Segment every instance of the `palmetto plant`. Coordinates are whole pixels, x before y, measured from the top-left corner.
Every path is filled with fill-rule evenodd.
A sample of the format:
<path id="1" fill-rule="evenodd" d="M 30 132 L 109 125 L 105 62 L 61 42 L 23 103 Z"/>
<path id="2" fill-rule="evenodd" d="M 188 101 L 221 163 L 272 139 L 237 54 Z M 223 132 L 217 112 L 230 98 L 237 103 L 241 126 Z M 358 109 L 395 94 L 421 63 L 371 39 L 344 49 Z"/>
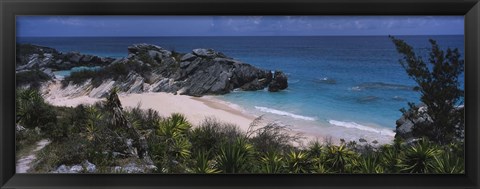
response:
<path id="1" fill-rule="evenodd" d="M 175 137 L 184 136 L 186 133 L 191 127 L 191 125 L 187 120 L 184 115 L 176 113 L 174 113 L 168 118 L 167 119 L 158 121 L 157 134 L 166 138 L 167 139 L 173 138 Z"/>
<path id="2" fill-rule="evenodd" d="M 218 167 L 222 172 L 227 173 L 240 173 L 244 172 L 248 169 L 248 165 L 252 155 L 253 146 L 247 142 L 245 138 L 238 138 L 233 143 L 226 142 L 221 145 L 219 153 L 217 157 Z"/>
<path id="3" fill-rule="evenodd" d="M 312 173 L 317 173 L 321 174 L 328 173 L 332 173 L 333 171 L 326 167 L 324 158 L 322 157 L 316 157 L 312 159 L 313 166 L 312 164 L 313 170 L 312 168 Z"/>
<path id="4" fill-rule="evenodd" d="M 400 149 L 395 147 L 395 146 L 390 145 L 386 145 L 382 147 L 380 151 L 380 162 L 379 162 L 382 166 L 384 170 L 385 173 L 397 173 L 399 169 L 398 162 L 399 164 L 399 159 Z"/>
<path id="5" fill-rule="evenodd" d="M 17 95 L 16 100 L 16 111 L 17 117 L 16 122 L 22 124 L 27 127 L 34 127 L 41 126 L 46 121 L 42 120 L 42 115 L 46 112 L 43 112 L 45 104 L 43 98 L 39 92 L 35 90 L 31 89 L 18 89 L 16 95 Z"/>
<path id="6" fill-rule="evenodd" d="M 191 152 L 190 150 L 192 146 L 191 145 L 187 138 L 183 137 L 174 137 L 172 141 L 170 144 L 169 153 L 178 159 L 186 159 L 190 157 L 191 156 Z"/>
<path id="7" fill-rule="evenodd" d="M 439 155 L 440 151 L 436 146 L 432 144 L 428 141 L 424 139 L 425 140 L 420 140 L 417 144 L 407 147 L 400 157 L 399 167 L 401 168 L 400 172 L 415 173 L 427 173 L 432 171 L 435 167 L 435 156 Z"/>
<path id="8" fill-rule="evenodd" d="M 101 124 L 98 122 L 103 119 L 103 114 L 99 111 L 93 106 L 86 108 L 87 115 L 87 119 L 88 118 L 85 126 L 86 136 L 87 140 L 92 141 L 96 141 L 98 138 L 99 137 Z"/>
<path id="9" fill-rule="evenodd" d="M 344 173 L 348 171 L 351 171 L 355 161 L 357 157 L 357 154 L 353 151 L 349 149 L 344 145 L 346 144 L 342 144 L 339 146 L 331 145 L 326 147 L 325 158 L 325 162 L 326 160 L 327 167 L 333 171 L 336 171 L 340 173 Z"/>
<path id="10" fill-rule="evenodd" d="M 445 152 L 440 155 L 434 157 L 435 160 L 433 164 L 433 172 L 437 173 L 446 174 L 461 174 L 465 172 L 464 166 L 464 162 L 461 158 L 455 157 L 450 153 L 449 152 Z"/>
<path id="11" fill-rule="evenodd" d="M 362 157 L 357 161 L 358 167 L 358 172 L 361 173 L 373 173 L 377 174 L 380 173 L 384 173 L 384 169 L 380 163 L 380 157 L 379 159 L 378 155 L 367 155 L 369 156 Z"/>
<path id="12" fill-rule="evenodd" d="M 159 161 L 164 172 L 171 172 L 179 169 L 177 168 L 182 167 L 178 165 L 190 157 L 191 153 L 191 148 L 192 146 L 189 140 L 187 139 L 186 134 L 191 127 L 191 125 L 182 114 L 178 114 L 174 113 L 169 118 L 157 121 L 157 137 L 155 141 L 158 142 L 152 148 L 152 156 Z"/>
<path id="13" fill-rule="evenodd" d="M 213 160 L 209 160 L 208 156 L 209 158 L 208 152 L 207 152 L 203 150 L 201 151 L 199 151 L 195 156 L 193 167 L 191 168 L 191 172 L 196 173 L 205 173 L 207 174 L 220 173 L 220 170 L 216 169 L 215 166 L 215 161 Z"/>
<path id="14" fill-rule="evenodd" d="M 296 151 L 292 150 L 287 156 L 287 161 L 288 171 L 291 173 L 308 173 L 311 167 L 310 168 L 310 163 L 308 160 L 308 158 L 307 153 L 300 151 Z"/>
<path id="15" fill-rule="evenodd" d="M 322 153 L 322 149 L 323 147 L 319 141 L 315 141 L 311 143 L 310 144 L 308 147 L 308 154 L 309 158 L 311 158 L 320 157 Z"/>
<path id="16" fill-rule="evenodd" d="M 261 162 L 260 167 L 260 171 L 263 173 L 281 173 L 283 170 L 284 165 L 283 162 L 283 157 L 275 151 L 271 151 L 266 153 L 261 157 L 260 162 Z"/>

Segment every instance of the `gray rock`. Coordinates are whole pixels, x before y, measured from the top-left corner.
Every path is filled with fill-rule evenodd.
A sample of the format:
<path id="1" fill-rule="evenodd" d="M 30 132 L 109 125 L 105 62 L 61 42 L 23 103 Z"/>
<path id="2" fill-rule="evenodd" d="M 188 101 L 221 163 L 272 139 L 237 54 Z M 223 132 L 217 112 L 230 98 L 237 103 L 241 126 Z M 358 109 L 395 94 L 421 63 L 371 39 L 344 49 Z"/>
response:
<path id="1" fill-rule="evenodd" d="M 219 54 L 215 51 L 212 49 L 195 49 L 192 51 L 194 55 L 201 57 L 212 58 L 219 56 Z"/>
<path id="2" fill-rule="evenodd" d="M 62 165 L 60 166 L 54 171 L 52 172 L 57 173 L 79 173 L 83 171 L 83 167 L 81 165 L 77 165 L 71 166 Z"/>
<path id="3" fill-rule="evenodd" d="M 268 89 L 271 92 L 278 92 L 278 91 L 286 89 L 288 86 L 287 76 L 282 72 L 280 71 L 275 71 L 273 78 L 271 83 L 269 84 Z"/>
<path id="4" fill-rule="evenodd" d="M 22 131 L 26 129 L 26 128 L 18 124 L 16 124 L 16 131 Z"/>
<path id="5" fill-rule="evenodd" d="M 54 73 L 53 72 L 50 68 L 45 68 L 41 70 L 43 71 L 43 72 L 49 76 L 53 78 L 55 77 Z"/>
<path id="6" fill-rule="evenodd" d="M 68 173 L 69 171 L 69 167 L 68 169 L 66 165 L 62 165 L 60 166 L 53 172 L 58 173 Z"/>
<path id="7" fill-rule="evenodd" d="M 83 62 L 91 62 L 94 58 L 94 56 L 90 55 L 86 55 L 82 57 L 81 60 Z"/>
<path id="8" fill-rule="evenodd" d="M 192 61 L 198 57 L 196 56 L 195 55 L 191 53 L 186 53 L 188 54 L 183 55 L 181 59 L 181 62 L 190 61 Z"/>
<path id="9" fill-rule="evenodd" d="M 134 44 L 128 47 L 128 53 L 131 54 L 148 53 L 148 51 L 166 52 L 166 50 L 159 46 L 150 44 L 140 43 L 142 44 Z"/>
<path id="10" fill-rule="evenodd" d="M 85 160 L 83 163 L 83 167 L 85 167 L 86 171 L 86 172 L 91 173 L 95 173 L 96 171 L 96 164 L 95 166 L 92 162 L 91 164 L 88 160 Z"/>
<path id="11" fill-rule="evenodd" d="M 415 123 L 424 123 L 433 122 L 431 118 L 427 115 L 425 114 L 421 116 L 420 116 L 412 121 L 407 118 L 411 117 L 414 112 L 410 110 L 406 112 L 396 121 L 395 138 L 399 138 L 405 140 L 406 142 L 410 142 L 418 140 L 418 138 L 414 136 L 413 130 L 414 124 Z M 427 106 L 423 104 L 419 104 L 421 105 L 416 105 L 420 108 L 418 110 L 420 114 L 427 111 Z M 455 126 L 461 134 L 461 135 L 464 134 L 464 127 L 459 126 L 465 123 L 460 123 Z M 464 110 L 464 106 L 458 106 L 455 111 L 462 111 L 463 108 Z"/>
<path id="12" fill-rule="evenodd" d="M 80 165 L 75 165 L 70 168 L 70 173 L 81 173 L 79 172 L 83 171 L 83 167 Z"/>
<path id="13" fill-rule="evenodd" d="M 250 90 L 260 90 L 268 87 L 273 91 L 283 90 L 288 86 L 286 82 L 288 78 L 281 72 L 275 72 L 275 78 L 270 71 L 260 69 L 248 64 L 233 59 L 211 49 L 195 49 L 190 53 L 184 54 L 179 61 L 174 59 L 179 56 L 172 57 L 172 52 L 155 45 L 145 44 L 135 44 L 128 47 L 128 58 L 115 59 L 109 58 L 102 58 L 90 55 L 84 55 L 77 52 L 71 52 L 64 54 L 58 54 L 52 53 L 40 59 L 38 54 L 28 54 L 31 58 L 20 57 L 30 61 L 25 64 L 17 66 L 17 70 L 26 66 L 38 66 L 47 65 L 46 68 L 51 64 L 55 69 L 64 68 L 68 69 L 74 66 L 84 65 L 111 64 L 127 64 L 128 74 L 119 76 L 114 82 L 112 78 L 106 78 L 103 82 L 98 85 L 92 86 L 91 82 L 87 86 L 80 88 L 72 86 L 78 94 L 89 94 L 90 97 L 104 97 L 112 87 L 119 87 L 120 92 L 131 93 L 139 93 L 147 91 L 158 92 L 168 92 L 193 96 L 200 96 L 208 94 L 225 94 L 235 89 Z M 45 69 L 46 73 L 52 70 Z"/>
<path id="14" fill-rule="evenodd" d="M 141 168 L 135 164 L 131 163 L 129 164 L 122 169 L 128 173 L 144 173 L 144 169 Z"/>
<path id="15" fill-rule="evenodd" d="M 80 61 L 83 56 L 84 55 L 82 55 L 78 52 L 68 52 L 65 56 L 68 60 L 69 61 L 73 63 L 77 63 L 80 62 Z"/>

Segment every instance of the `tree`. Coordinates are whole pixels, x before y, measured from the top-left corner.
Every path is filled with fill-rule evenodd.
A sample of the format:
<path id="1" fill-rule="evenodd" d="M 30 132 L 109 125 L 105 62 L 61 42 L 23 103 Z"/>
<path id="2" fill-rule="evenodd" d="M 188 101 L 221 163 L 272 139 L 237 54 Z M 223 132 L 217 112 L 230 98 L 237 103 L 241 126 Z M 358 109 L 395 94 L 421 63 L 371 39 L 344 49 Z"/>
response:
<path id="1" fill-rule="evenodd" d="M 412 130 L 415 137 L 426 137 L 430 140 L 442 144 L 453 142 L 455 139 L 462 138 L 461 133 L 464 127 L 464 123 L 463 116 L 464 112 L 463 108 L 457 108 L 463 103 L 464 91 L 460 88 L 459 77 L 464 71 L 464 60 L 460 59 L 460 53 L 457 48 L 452 51 L 449 47 L 445 53 L 440 48 L 435 40 L 430 39 L 431 49 L 429 54 L 428 65 L 421 57 L 416 55 L 412 47 L 402 40 L 390 36 L 390 38 L 396 46 L 396 50 L 403 56 L 399 61 L 402 66 L 410 77 L 417 83 L 419 92 L 422 94 L 420 100 L 427 108 L 421 108 L 413 103 L 409 103 L 410 113 L 409 115 L 405 109 L 401 110 L 413 124 Z"/>

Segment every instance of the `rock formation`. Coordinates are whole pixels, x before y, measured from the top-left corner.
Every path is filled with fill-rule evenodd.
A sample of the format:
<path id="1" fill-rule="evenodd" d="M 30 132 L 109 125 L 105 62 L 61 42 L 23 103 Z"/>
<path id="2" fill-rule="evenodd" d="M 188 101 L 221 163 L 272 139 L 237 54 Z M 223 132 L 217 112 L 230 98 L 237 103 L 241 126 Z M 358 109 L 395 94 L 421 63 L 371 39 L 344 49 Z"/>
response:
<path id="1" fill-rule="evenodd" d="M 79 52 L 70 52 L 64 53 L 60 52 L 53 48 L 27 44 L 17 44 L 16 69 L 18 71 L 30 70 L 34 69 L 47 70 L 51 71 L 52 69 L 57 70 L 68 70 L 74 67 L 81 66 L 105 66 L 111 63 L 115 59 L 111 58 L 104 58 L 96 56 L 80 54 Z"/>
<path id="2" fill-rule="evenodd" d="M 128 54 L 127 58 L 113 59 L 81 54 L 73 52 L 63 54 L 51 48 L 31 45 L 19 45 L 19 53 L 17 59 L 17 72 L 24 70 L 35 69 L 39 68 L 45 70 L 50 74 L 52 70 L 70 69 L 75 66 L 103 66 L 101 70 L 91 74 L 86 78 L 82 78 L 81 83 L 74 83 L 73 79 L 65 78 L 64 89 L 74 88 L 77 94 L 86 94 L 92 97 L 105 97 L 113 87 L 117 87 L 121 92 L 130 93 L 155 92 L 166 92 L 194 96 L 226 94 L 235 89 L 248 90 L 246 91 L 259 90 L 268 87 L 269 91 L 274 92 L 288 88 L 287 77 L 281 70 L 273 73 L 269 70 L 263 70 L 229 57 L 212 49 L 195 49 L 188 53 L 181 53 L 170 51 L 156 45 L 144 44 L 135 44 L 128 47 Z M 72 94 L 67 90 L 65 93 Z"/>
<path id="3" fill-rule="evenodd" d="M 427 108 L 424 104 L 420 104 L 418 110 L 419 114 L 424 116 L 413 116 L 411 115 L 415 112 L 411 110 L 410 110 L 404 113 L 396 122 L 396 128 L 395 132 L 396 132 L 395 138 L 402 139 L 408 142 L 416 141 L 415 140 L 420 137 L 415 135 L 415 133 L 413 133 L 413 128 L 416 122 L 417 123 L 427 122 L 432 122 L 431 118 L 426 114 L 422 114 L 422 112 L 425 112 Z M 463 139 L 464 135 L 464 127 L 460 126 L 465 124 L 464 123 L 460 123 L 455 126 Z M 455 111 L 463 111 L 464 107 L 465 106 L 461 106 L 456 108 L 458 109 Z M 417 117 L 416 119 L 412 120 L 409 119 L 409 117 Z"/>
<path id="4" fill-rule="evenodd" d="M 287 76 L 282 72 L 280 71 L 276 71 L 273 77 L 273 79 L 269 86 L 268 85 L 268 90 L 271 92 L 275 92 L 286 89 L 288 86 Z"/>

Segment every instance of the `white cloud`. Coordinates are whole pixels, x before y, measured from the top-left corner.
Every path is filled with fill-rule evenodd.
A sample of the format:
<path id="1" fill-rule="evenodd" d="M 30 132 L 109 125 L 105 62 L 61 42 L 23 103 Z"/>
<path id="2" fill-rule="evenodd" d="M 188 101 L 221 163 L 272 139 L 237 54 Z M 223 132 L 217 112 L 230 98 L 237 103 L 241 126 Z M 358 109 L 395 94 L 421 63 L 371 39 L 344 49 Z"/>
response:
<path id="1" fill-rule="evenodd" d="M 76 18 L 66 17 L 53 17 L 49 19 L 48 22 L 61 24 L 63 25 L 78 26 L 82 26 L 85 24 L 81 22 L 82 21 Z"/>

